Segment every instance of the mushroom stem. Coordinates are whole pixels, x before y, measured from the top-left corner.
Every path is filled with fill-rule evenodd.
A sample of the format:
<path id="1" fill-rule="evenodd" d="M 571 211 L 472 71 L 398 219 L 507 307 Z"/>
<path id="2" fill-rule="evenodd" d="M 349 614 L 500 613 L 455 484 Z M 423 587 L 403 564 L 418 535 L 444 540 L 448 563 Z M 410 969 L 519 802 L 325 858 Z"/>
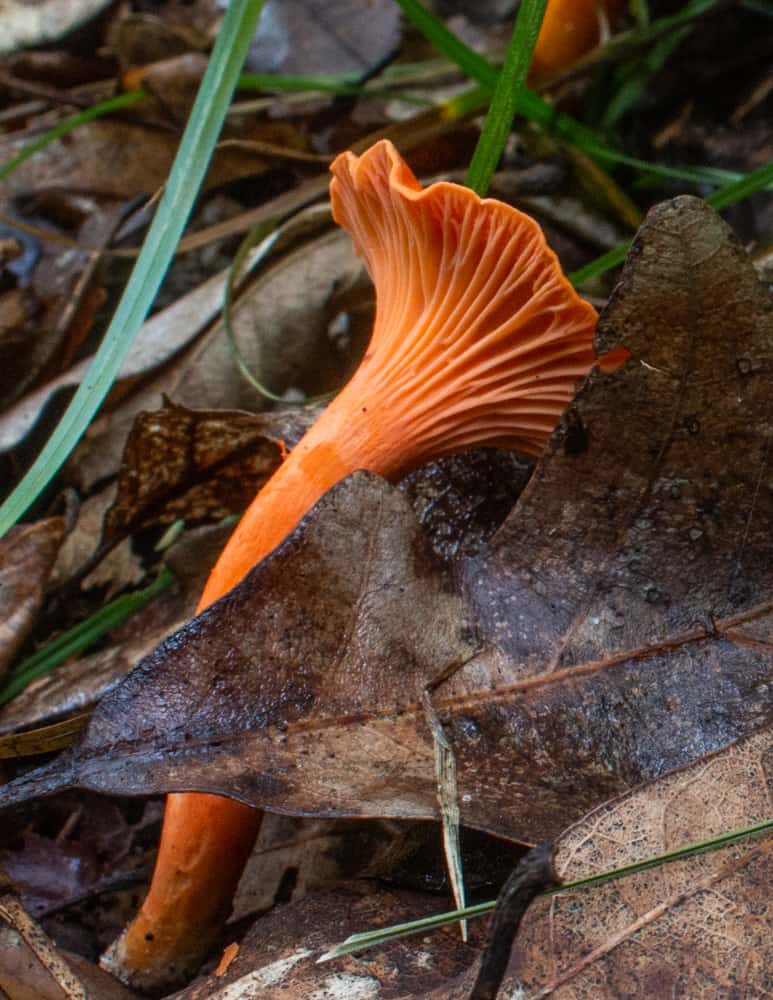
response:
<path id="1" fill-rule="evenodd" d="M 260 828 L 262 813 L 254 808 L 216 795 L 187 793 L 168 795 L 157 861 L 150 890 L 138 914 L 102 959 L 102 966 L 136 989 L 152 994 L 172 987 L 194 974 L 203 958 L 216 941 L 230 913 L 234 894 Z"/>
<path id="2" fill-rule="evenodd" d="M 250 505 L 211 573 L 199 605 L 199 611 L 224 595 L 281 541 L 325 492 L 349 473 L 364 468 L 394 481 L 420 463 L 475 445 L 500 445 L 538 456 L 578 384 L 593 363 L 592 339 L 597 313 L 573 291 L 535 221 L 501 202 L 479 199 L 471 190 L 443 182 L 422 189 L 391 143 L 381 141 L 360 158 L 345 152 L 334 162 L 331 194 L 335 218 L 349 231 L 376 285 L 377 312 L 370 346 L 356 373 Z M 110 954 L 107 966 L 132 986 L 169 985 L 196 967 L 229 911 L 230 900 L 260 824 L 258 811 L 207 794 L 170 795 L 151 891 L 139 913 Z"/>

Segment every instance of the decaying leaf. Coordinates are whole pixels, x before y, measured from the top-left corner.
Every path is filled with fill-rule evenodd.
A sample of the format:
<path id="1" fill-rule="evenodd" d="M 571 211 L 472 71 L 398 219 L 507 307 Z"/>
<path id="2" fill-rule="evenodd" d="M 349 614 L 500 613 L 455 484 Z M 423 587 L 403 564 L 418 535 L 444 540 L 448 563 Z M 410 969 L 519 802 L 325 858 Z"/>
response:
<path id="1" fill-rule="evenodd" d="M 312 395 L 337 388 L 351 363 L 364 351 L 371 314 L 369 309 L 362 316 L 352 306 L 351 289 L 361 287 L 362 268 L 344 234 L 329 229 L 329 210 L 323 210 L 323 223 L 329 230 L 320 235 L 320 212 L 310 212 L 279 239 L 265 269 L 250 282 L 233 310 L 234 335 L 242 360 L 266 385 L 279 394 L 292 387 Z M 265 401 L 239 371 L 221 324 L 217 323 L 160 373 L 92 426 L 73 458 L 73 476 L 84 490 L 96 481 L 117 471 L 127 438 L 138 412 L 161 408 L 165 394 L 178 404 L 193 408 L 264 409 Z M 223 282 L 220 277 L 211 279 L 212 289 L 204 307 L 215 312 L 223 302 Z M 177 321 L 202 327 L 191 311 L 175 319 L 172 305 L 165 327 L 179 337 Z M 163 332 L 156 328 L 156 350 L 163 349 Z M 341 335 L 332 333 L 339 317 L 345 321 Z M 368 291 L 365 300 L 370 305 L 373 292 Z M 3 424 L 0 418 L 0 443 Z"/>
<path id="2" fill-rule="evenodd" d="M 154 195 L 166 182 L 179 140 L 175 133 L 146 127 L 140 124 L 103 119 L 90 122 L 71 132 L 65 139 L 52 142 L 40 153 L 23 163 L 3 182 L 3 200 L 42 190 L 76 188 L 90 192 L 99 197 L 123 200 L 139 194 Z M 216 151 L 206 184 L 215 188 L 233 179 L 259 172 L 261 164 L 255 157 L 236 150 Z M 23 145 L 16 133 L 0 140 L 0 157 L 4 163 L 18 153 Z M 135 155 L 138 149 L 142 149 L 142 156 Z"/>
<path id="3" fill-rule="evenodd" d="M 277 907 L 254 925 L 241 942 L 237 956 L 223 977 L 205 976 L 174 996 L 179 1000 L 251 1000 L 269 996 L 274 1000 L 319 1000 L 341 998 L 372 1000 L 400 997 L 410 1000 L 422 998 L 436 985 L 460 974 L 477 957 L 475 944 L 463 944 L 455 928 L 448 928 L 431 938 L 393 942 L 363 955 L 316 965 L 316 959 L 332 943 L 365 926 L 385 926 L 437 911 L 439 900 L 431 895 L 382 889 L 376 883 L 354 882 L 343 884 L 333 892 L 314 894 L 289 905 Z"/>
<path id="4" fill-rule="evenodd" d="M 215 276 L 195 290 L 146 321 L 139 330 L 119 372 L 120 381 L 146 374 L 164 363 L 205 329 L 221 308 L 222 304 L 225 274 Z M 91 357 L 77 364 L 24 397 L 14 406 L 0 416 L 0 452 L 7 451 L 19 445 L 33 428 L 50 402 L 58 395 L 77 387 L 88 368 Z M 116 447 L 114 462 L 117 467 L 123 442 Z M 101 472 L 96 478 L 101 478 L 106 472 Z"/>
<path id="5" fill-rule="evenodd" d="M 529 911 L 516 946 L 510 991 L 521 987 L 529 1000 L 550 996 L 560 1000 L 618 1000 L 619 996 L 673 997 L 723 996 L 762 997 L 767 991 L 773 960 L 773 914 L 769 892 L 773 867 L 773 839 L 750 838 L 746 841 L 601 885 L 539 901 Z M 562 836 L 557 844 L 556 869 L 565 882 L 619 867 L 761 821 L 773 815 L 773 733 L 767 729 L 681 771 L 677 771 L 591 813 Z M 506 980 L 502 994 L 509 995 Z"/>
<path id="6" fill-rule="evenodd" d="M 0 679 L 4 675 L 33 625 L 65 530 L 64 517 L 53 517 L 30 524 L 22 524 L 12 528 L 0 542 Z"/>
<path id="7" fill-rule="evenodd" d="M 773 474 L 770 453 L 771 300 L 724 223 L 700 200 L 681 198 L 654 209 L 640 233 L 620 288 L 602 323 L 601 349 L 624 344 L 633 359 L 614 374 L 595 372 L 562 423 L 520 501 L 488 549 L 462 564 L 466 600 L 476 624 L 473 659 L 465 611 L 446 568 L 432 560 L 402 499 L 374 477 L 358 473 L 329 493 L 281 546 L 229 594 L 152 653 L 102 704 L 76 752 L 4 788 L 0 800 L 7 803 L 72 784 L 113 792 L 217 790 L 274 809 L 332 815 L 434 816 L 436 811 L 431 736 L 418 700 L 422 689 L 445 670 L 467 661 L 433 692 L 433 701 L 455 751 L 463 822 L 514 838 L 544 840 L 613 795 L 690 763 L 770 724 L 773 709 L 769 695 L 772 576 Z"/>
<path id="8" fill-rule="evenodd" d="M 276 814 L 265 814 L 256 846 L 239 884 L 231 917 L 231 921 L 238 921 L 246 916 L 266 913 L 275 903 L 287 902 L 321 890 L 328 890 L 337 884 L 367 874 L 373 866 L 387 866 L 395 854 L 396 824 L 391 822 L 307 819 Z M 439 844 L 439 834 L 435 831 L 435 844 Z"/>
<path id="9" fill-rule="evenodd" d="M 105 518 L 102 541 L 104 545 L 144 527 L 168 524 L 175 520 L 216 520 L 242 511 L 282 460 L 282 447 L 292 448 L 319 411 L 295 410 L 266 415 L 224 410 L 211 411 L 191 410 L 167 403 L 163 410 L 139 414 L 127 441 L 118 481 L 117 495 Z"/>

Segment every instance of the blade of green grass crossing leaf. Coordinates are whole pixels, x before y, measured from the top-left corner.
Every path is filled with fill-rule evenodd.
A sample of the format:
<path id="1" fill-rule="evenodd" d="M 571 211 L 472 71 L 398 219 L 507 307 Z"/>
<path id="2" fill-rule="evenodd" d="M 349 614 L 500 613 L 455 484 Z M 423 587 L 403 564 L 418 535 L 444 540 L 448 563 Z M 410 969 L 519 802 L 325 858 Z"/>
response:
<path id="1" fill-rule="evenodd" d="M 204 177 L 263 4 L 264 0 L 244 0 L 229 4 L 159 206 L 120 303 L 94 359 L 64 415 L 31 468 L 0 509 L 0 538 L 18 520 L 48 485 L 85 431 L 111 386 L 134 337 L 149 309 L 170 263 Z"/>
<path id="2" fill-rule="evenodd" d="M 148 96 L 142 90 L 134 90 L 111 98 L 65 118 L 55 126 L 36 139 L 26 144 L 18 154 L 0 167 L 0 183 L 4 180 L 22 163 L 54 141 L 81 125 L 137 103 Z"/>
<path id="3" fill-rule="evenodd" d="M 466 177 L 466 184 L 480 196 L 484 196 L 501 157 L 517 110 L 519 98 L 524 85 L 548 0 L 522 0 L 503 67 L 500 73 L 489 110 Z"/>
<path id="4" fill-rule="evenodd" d="M 697 843 L 690 844 L 676 850 L 558 886 L 543 895 L 556 895 L 585 888 L 631 875 L 665 864 L 681 860 L 727 846 L 747 838 L 762 835 L 773 829 L 773 819 L 769 818 L 740 829 L 727 832 Z M 496 905 L 496 899 L 482 903 L 377 930 L 354 934 L 317 959 L 320 963 L 386 943 L 404 937 L 426 932 L 463 919 L 471 919 L 492 912 Z"/>

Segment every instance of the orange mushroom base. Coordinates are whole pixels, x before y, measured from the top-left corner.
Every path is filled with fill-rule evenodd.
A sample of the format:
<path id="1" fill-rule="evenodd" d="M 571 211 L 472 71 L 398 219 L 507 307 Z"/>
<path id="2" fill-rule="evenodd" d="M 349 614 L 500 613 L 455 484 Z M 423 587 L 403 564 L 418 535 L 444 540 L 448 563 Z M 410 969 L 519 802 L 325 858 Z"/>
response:
<path id="1" fill-rule="evenodd" d="M 360 158 L 345 152 L 332 165 L 331 197 L 335 219 L 349 232 L 376 286 L 376 317 L 369 349 L 356 373 L 253 501 L 215 565 L 198 606 L 201 611 L 231 589 L 294 528 L 300 518 L 340 479 L 357 469 L 367 469 L 394 481 L 423 462 L 476 445 L 500 445 L 538 457 L 575 390 L 594 362 L 592 343 L 597 314 L 572 288 L 536 222 L 510 206 L 449 183 L 436 183 L 423 190 L 392 144 L 382 140 Z M 258 831 L 261 813 L 249 807 L 210 795 L 178 794 L 169 796 L 159 854 L 150 891 L 137 917 L 106 955 L 103 964 L 135 989 L 156 990 L 178 983 L 193 972 L 211 946 L 230 909 L 233 893 Z"/>

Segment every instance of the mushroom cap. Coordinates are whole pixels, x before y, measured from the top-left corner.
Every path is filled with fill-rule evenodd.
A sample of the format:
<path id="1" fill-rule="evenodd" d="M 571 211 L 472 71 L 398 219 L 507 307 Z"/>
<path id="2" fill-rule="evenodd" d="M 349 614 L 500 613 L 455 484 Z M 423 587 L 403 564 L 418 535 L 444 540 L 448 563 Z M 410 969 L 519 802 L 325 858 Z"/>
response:
<path id="1" fill-rule="evenodd" d="M 535 46 L 529 71 L 529 80 L 533 83 L 544 81 L 561 74 L 599 43 L 604 22 L 616 20 L 623 5 L 619 0 L 549 0 Z"/>
<path id="2" fill-rule="evenodd" d="M 592 340 L 598 314 L 579 296 L 564 275 L 538 224 L 531 217 L 495 199 L 481 199 L 466 187 L 441 181 L 423 189 L 392 143 L 383 139 L 361 156 L 343 152 L 332 165 L 331 195 L 334 219 L 348 231 L 373 280 L 376 291 L 376 316 L 371 343 L 361 366 L 333 407 L 359 392 L 372 403 L 382 401 L 403 449 L 402 467 L 380 469 L 382 475 L 401 473 L 427 459 L 474 445 L 487 444 L 514 448 L 528 455 L 538 456 L 580 381 L 594 363 Z"/>

